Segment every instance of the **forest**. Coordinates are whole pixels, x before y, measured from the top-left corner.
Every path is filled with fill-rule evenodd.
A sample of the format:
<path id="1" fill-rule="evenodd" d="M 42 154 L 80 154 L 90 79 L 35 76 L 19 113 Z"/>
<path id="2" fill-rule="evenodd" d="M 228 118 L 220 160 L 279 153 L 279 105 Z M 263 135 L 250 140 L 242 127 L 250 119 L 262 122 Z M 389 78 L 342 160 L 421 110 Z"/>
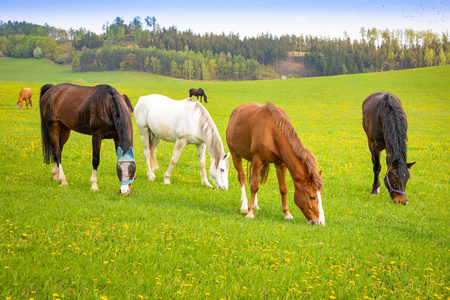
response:
<path id="1" fill-rule="evenodd" d="M 104 24 L 102 34 L 97 34 L 83 28 L 64 30 L 53 27 L 15 21 L 0 22 L 0 55 L 17 58 L 44 58 L 58 64 L 71 65 L 74 72 L 99 71 L 139 71 L 179 78 L 201 80 L 256 80 L 298 76 L 298 74 L 291 74 L 278 67 L 281 62 L 285 62 L 291 57 L 301 57 L 300 63 L 304 68 L 314 72 L 305 72 L 302 76 L 324 76 L 384 71 L 450 64 L 450 44 L 447 31 L 439 34 L 429 31 L 415 31 L 411 29 L 383 30 L 372 28 L 360 30 L 360 38 L 351 40 L 345 32 L 343 38 L 318 37 L 307 35 L 284 35 L 280 37 L 267 33 L 252 37 L 241 38 L 238 34 L 195 33 L 190 30 L 180 31 L 174 26 L 167 28 L 161 28 L 154 17 L 147 16 L 143 21 L 137 16 L 128 24 L 119 16 L 111 23 Z"/>

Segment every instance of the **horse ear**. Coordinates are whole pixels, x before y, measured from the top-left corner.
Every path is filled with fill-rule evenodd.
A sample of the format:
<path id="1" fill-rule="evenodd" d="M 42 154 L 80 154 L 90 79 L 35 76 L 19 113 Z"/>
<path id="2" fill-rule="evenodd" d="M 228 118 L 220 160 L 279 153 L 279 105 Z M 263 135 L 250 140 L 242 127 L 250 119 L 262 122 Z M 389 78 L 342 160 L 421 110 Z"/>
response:
<path id="1" fill-rule="evenodd" d="M 409 170 L 413 165 L 415 165 L 416 162 L 412 162 L 414 163 L 407 163 L 407 166 Z"/>
<path id="2" fill-rule="evenodd" d="M 319 176 L 321 176 L 322 172 L 322 170 L 319 171 Z"/>
<path id="3" fill-rule="evenodd" d="M 117 154 L 118 158 L 124 157 L 123 156 L 123 149 L 120 147 L 118 147 L 117 150 Z"/>
<path id="4" fill-rule="evenodd" d="M 230 152 L 229 152 L 225 154 L 223 158 L 223 159 L 227 160 L 229 158 L 230 154 Z"/>

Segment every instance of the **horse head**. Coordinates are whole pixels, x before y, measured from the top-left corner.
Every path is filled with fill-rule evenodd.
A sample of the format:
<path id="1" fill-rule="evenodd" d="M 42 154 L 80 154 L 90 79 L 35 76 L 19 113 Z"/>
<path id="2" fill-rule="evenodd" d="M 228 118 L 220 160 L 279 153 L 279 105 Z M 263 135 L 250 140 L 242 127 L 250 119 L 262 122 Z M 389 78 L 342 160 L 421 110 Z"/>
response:
<path id="1" fill-rule="evenodd" d="M 230 153 L 226 153 L 220 160 L 219 162 L 213 163 L 211 165 L 209 171 L 209 173 L 214 185 L 215 186 L 219 189 L 223 189 L 227 190 L 228 188 L 228 182 L 229 164 L 228 159 L 230 155 Z"/>
<path id="2" fill-rule="evenodd" d="M 23 106 L 22 101 L 19 100 L 17 103 L 17 108 L 18 110 L 22 109 Z"/>
<path id="3" fill-rule="evenodd" d="M 306 218 L 308 222 L 312 224 L 325 225 L 325 218 L 323 209 L 322 205 L 321 194 L 322 185 L 317 186 L 315 176 L 317 176 L 313 174 L 309 174 L 300 184 L 294 182 L 295 187 L 294 198 L 295 203 L 299 207 Z M 321 176 L 321 170 L 317 175 Z M 321 177 L 320 180 L 321 183 Z"/>
<path id="4" fill-rule="evenodd" d="M 132 147 L 124 154 L 122 147 L 118 147 L 117 152 L 118 159 L 116 167 L 117 173 L 121 186 L 120 193 L 124 195 L 129 195 L 131 192 L 131 185 L 135 178 L 136 167 L 134 159 L 134 151 Z"/>
<path id="5" fill-rule="evenodd" d="M 405 191 L 407 182 L 410 177 L 409 170 L 416 162 L 410 163 L 403 163 L 397 159 L 392 164 L 389 168 L 384 178 L 384 183 L 390 195 L 390 196 L 394 203 L 398 203 L 400 202 L 405 205 L 408 203 L 406 196 L 406 192 Z"/>

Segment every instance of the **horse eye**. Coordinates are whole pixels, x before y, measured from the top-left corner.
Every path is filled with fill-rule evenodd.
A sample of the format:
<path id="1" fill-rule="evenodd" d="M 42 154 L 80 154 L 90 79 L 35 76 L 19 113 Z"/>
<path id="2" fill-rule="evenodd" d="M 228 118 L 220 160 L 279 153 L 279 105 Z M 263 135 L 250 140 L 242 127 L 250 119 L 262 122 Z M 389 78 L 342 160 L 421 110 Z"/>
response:
<path id="1" fill-rule="evenodd" d="M 314 196 L 309 196 L 310 200 L 315 200 L 317 198 Z"/>
<path id="2" fill-rule="evenodd" d="M 226 170 L 222 168 L 221 167 L 220 171 L 223 172 Z"/>

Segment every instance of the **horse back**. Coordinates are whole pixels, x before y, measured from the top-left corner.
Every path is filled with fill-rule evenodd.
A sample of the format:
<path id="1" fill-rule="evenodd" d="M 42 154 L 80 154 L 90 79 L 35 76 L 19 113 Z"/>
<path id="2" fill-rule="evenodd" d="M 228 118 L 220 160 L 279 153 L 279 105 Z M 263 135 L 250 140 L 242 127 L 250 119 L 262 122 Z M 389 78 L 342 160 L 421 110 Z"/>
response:
<path id="1" fill-rule="evenodd" d="M 384 132 L 383 133 L 384 124 L 388 115 L 392 115 L 394 112 L 399 115 L 407 128 L 406 118 L 400 99 L 394 94 L 386 92 L 378 92 L 370 95 L 363 101 L 362 110 L 362 116 L 363 126 L 370 143 L 377 143 L 379 150 L 385 149 Z"/>
<path id="2" fill-rule="evenodd" d="M 163 140 L 171 142 L 175 142 L 180 136 L 188 138 L 190 142 L 197 142 L 196 137 L 201 135 L 200 129 L 199 112 L 195 110 L 198 101 L 194 99 L 174 100 L 168 97 L 161 95 L 154 94 L 152 95 L 144 96 L 140 98 L 135 108 L 135 115 L 136 123 L 139 128 L 143 128 L 147 127 L 154 135 Z"/>
<path id="3" fill-rule="evenodd" d="M 271 116 L 269 112 L 264 107 L 264 105 L 256 103 L 246 103 L 237 107 L 231 114 L 226 133 L 226 140 L 230 150 L 246 160 L 252 161 L 253 156 L 257 155 L 271 159 L 273 159 L 277 151 L 274 141 L 275 140 L 274 135 L 278 134 L 274 131 L 276 126 L 273 126 L 273 122 L 270 122 Z"/>
<path id="4" fill-rule="evenodd" d="M 96 91 L 103 86 L 88 87 L 65 83 L 53 86 L 45 86 L 41 89 L 41 99 L 40 104 L 43 115 L 47 121 L 54 122 L 59 121 L 67 127 L 78 132 L 91 135 L 100 126 L 100 122 L 104 132 L 115 131 L 114 124 L 112 117 L 110 105 L 111 101 L 105 101 L 105 98 L 110 96 L 106 93 L 103 98 L 96 94 Z M 113 91 L 122 99 L 119 93 L 114 89 Z M 48 88 L 42 95 L 44 87 Z"/>

